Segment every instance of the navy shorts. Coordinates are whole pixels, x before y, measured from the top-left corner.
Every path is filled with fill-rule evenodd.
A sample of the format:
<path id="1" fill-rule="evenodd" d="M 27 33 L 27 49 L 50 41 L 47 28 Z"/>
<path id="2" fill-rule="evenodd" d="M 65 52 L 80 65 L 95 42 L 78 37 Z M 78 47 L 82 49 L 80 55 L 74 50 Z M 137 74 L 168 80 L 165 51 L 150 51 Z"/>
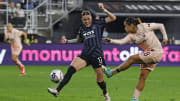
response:
<path id="1" fill-rule="evenodd" d="M 88 67 L 88 65 L 92 65 L 93 68 L 101 68 L 103 64 L 104 65 L 106 66 L 105 61 L 103 56 L 97 57 L 86 56 L 82 54 L 77 57 L 79 57 L 84 60 L 86 61 L 87 65 Z"/>

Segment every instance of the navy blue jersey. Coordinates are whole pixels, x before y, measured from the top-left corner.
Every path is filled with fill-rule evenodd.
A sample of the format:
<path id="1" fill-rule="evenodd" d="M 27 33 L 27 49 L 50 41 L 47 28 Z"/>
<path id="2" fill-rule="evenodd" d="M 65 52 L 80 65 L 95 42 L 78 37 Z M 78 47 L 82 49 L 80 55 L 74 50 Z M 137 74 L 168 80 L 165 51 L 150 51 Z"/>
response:
<path id="1" fill-rule="evenodd" d="M 82 54 L 87 55 L 85 56 L 89 56 L 96 57 L 103 56 L 102 43 L 102 36 L 105 23 L 105 19 L 99 19 L 101 20 L 96 20 L 92 23 L 91 27 L 85 27 L 84 25 L 80 26 L 79 33 L 80 39 L 81 39 L 83 43 L 83 47 Z"/>

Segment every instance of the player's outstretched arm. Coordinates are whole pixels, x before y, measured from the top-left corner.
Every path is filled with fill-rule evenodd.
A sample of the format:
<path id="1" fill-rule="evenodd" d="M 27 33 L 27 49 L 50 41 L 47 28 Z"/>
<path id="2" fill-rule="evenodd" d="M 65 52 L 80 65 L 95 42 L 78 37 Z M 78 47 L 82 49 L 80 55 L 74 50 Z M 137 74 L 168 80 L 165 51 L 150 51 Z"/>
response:
<path id="1" fill-rule="evenodd" d="M 103 38 L 104 41 L 112 44 L 118 45 L 122 45 L 127 44 L 131 42 L 128 36 L 124 37 L 126 38 L 121 39 L 117 40 L 119 39 L 113 39 L 107 38 Z"/>
<path id="2" fill-rule="evenodd" d="M 24 43 L 29 46 L 30 45 L 27 38 L 27 34 L 24 32 L 22 32 L 22 34 L 24 37 Z"/>
<path id="3" fill-rule="evenodd" d="M 70 43 L 71 44 L 76 43 L 80 43 L 81 39 L 80 39 L 79 35 L 74 39 L 69 39 L 71 40 L 64 39 L 63 43 L 67 43 L 65 44 Z"/>
<path id="4" fill-rule="evenodd" d="M 117 19 L 115 15 L 110 12 L 106 9 L 104 7 L 103 3 L 98 3 L 98 7 L 109 16 L 105 18 L 105 22 L 108 23 L 109 23 L 116 20 Z"/>

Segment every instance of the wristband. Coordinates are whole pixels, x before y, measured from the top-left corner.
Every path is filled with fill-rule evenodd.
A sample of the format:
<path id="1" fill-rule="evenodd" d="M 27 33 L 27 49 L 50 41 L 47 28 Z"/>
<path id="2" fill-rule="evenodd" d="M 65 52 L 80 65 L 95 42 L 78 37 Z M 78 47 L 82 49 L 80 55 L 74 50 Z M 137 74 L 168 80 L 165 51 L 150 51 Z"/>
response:
<path id="1" fill-rule="evenodd" d="M 104 9 L 105 14 L 107 12 L 109 11 L 106 9 Z"/>
<path id="2" fill-rule="evenodd" d="M 66 40 L 66 44 L 68 44 L 68 40 Z"/>

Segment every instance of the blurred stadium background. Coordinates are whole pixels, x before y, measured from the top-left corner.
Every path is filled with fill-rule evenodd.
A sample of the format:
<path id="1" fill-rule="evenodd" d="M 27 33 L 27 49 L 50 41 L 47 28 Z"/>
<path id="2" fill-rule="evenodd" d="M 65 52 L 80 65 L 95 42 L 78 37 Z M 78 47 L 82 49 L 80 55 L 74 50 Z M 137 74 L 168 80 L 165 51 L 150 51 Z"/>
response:
<path id="1" fill-rule="evenodd" d="M 162 23 L 165 25 L 169 40 L 168 41 L 168 45 L 164 46 L 164 52 L 163 59 L 156 69 L 148 79 L 146 88 L 141 97 L 140 96 L 141 101 L 180 101 L 180 87 L 179 89 L 180 81 L 179 82 L 180 74 L 179 75 L 180 67 L 180 49 L 180 0 L 0 0 L 0 41 L 2 41 L 3 35 L 6 29 L 5 25 L 9 22 L 13 24 L 15 28 L 25 31 L 28 35 L 31 46 L 24 46 L 20 59 L 27 67 L 27 76 L 21 78 L 17 74 L 18 71 L 11 59 L 10 45 L 6 43 L 0 43 L 0 101 L 60 101 L 58 100 L 66 101 L 92 101 L 103 101 L 103 98 L 95 82 L 95 77 L 92 70 L 88 68 L 77 74 L 67 86 L 58 99 L 55 99 L 47 93 L 46 88 L 55 86 L 49 79 L 49 74 L 52 69 L 59 68 L 65 73 L 68 66 L 74 57 L 76 57 L 80 52 L 82 46 L 80 44 L 74 45 L 68 45 L 61 44 L 61 38 L 65 37 L 68 39 L 76 38 L 76 32 L 81 23 L 80 12 L 81 14 L 82 9 L 90 9 L 93 13 L 94 17 L 103 17 L 106 15 L 97 8 L 97 2 L 103 2 L 106 8 L 112 12 L 117 16 L 117 21 L 106 25 L 103 35 L 103 37 L 122 38 L 127 35 L 124 30 L 123 22 L 126 17 L 133 16 L 137 16 L 141 18 L 143 22 L 155 22 Z M 134 91 L 135 85 L 138 79 L 139 72 L 139 68 L 134 68 L 111 79 L 106 79 L 112 100 L 113 101 L 128 101 Z M 127 57 L 140 51 L 139 47 L 135 45 L 126 45 L 120 46 L 105 44 L 103 46 L 107 65 L 111 66 L 115 66 L 121 63 L 127 59 Z M 162 41 L 162 36 L 160 32 L 156 31 L 158 38 Z"/>
<path id="2" fill-rule="evenodd" d="M 170 39 L 170 44 L 180 44 L 179 40 L 180 40 L 179 28 L 180 20 L 180 0 L 97 0 L 40 0 L 7 0 L 9 2 L 4 2 L 5 0 L 1 0 L 0 4 L 0 33 L 3 34 L 5 29 L 4 30 L 4 25 L 9 22 L 13 23 L 14 26 L 27 32 L 30 40 L 33 35 L 37 41 L 36 43 L 47 43 L 45 42 L 59 43 L 59 41 L 63 35 L 70 39 L 76 36 L 75 32 L 81 23 L 80 18 L 80 13 L 83 8 L 89 9 L 93 12 L 95 16 L 105 16 L 105 13 L 103 13 L 98 9 L 97 4 L 99 2 L 103 2 L 106 8 L 115 14 L 118 18 L 116 22 L 107 25 L 106 30 L 109 33 L 107 37 L 118 38 L 124 37 L 125 33 L 123 26 L 123 21 L 125 17 L 132 16 L 137 16 L 141 17 L 143 21 L 148 22 L 157 22 L 164 23 L 166 27 L 169 39 Z M 162 39 L 160 34 L 158 37 Z M 20 6 L 20 8 L 17 7 Z"/>

